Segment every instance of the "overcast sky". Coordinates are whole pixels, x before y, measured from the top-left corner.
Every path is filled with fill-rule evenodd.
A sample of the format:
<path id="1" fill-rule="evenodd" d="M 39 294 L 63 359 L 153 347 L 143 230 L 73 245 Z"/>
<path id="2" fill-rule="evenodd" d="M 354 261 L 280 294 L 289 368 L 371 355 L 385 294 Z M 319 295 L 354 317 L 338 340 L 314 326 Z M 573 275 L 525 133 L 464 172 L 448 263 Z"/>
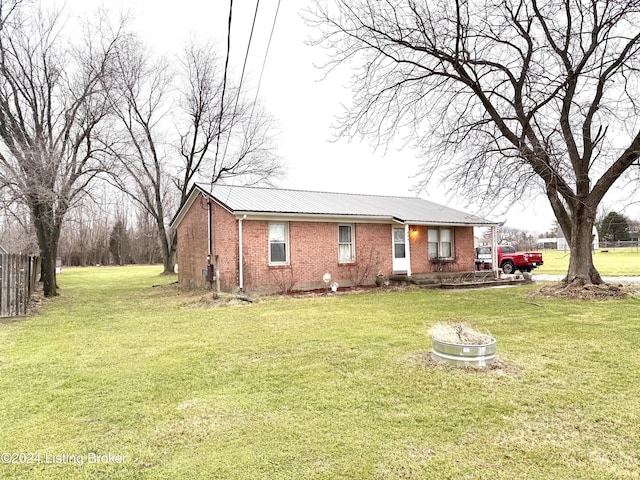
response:
<path id="1" fill-rule="evenodd" d="M 335 117 L 343 111 L 342 103 L 348 103 L 352 94 L 346 87 L 349 72 L 345 69 L 323 80 L 323 72 L 314 66 L 325 59 L 324 50 L 304 45 L 314 30 L 305 24 L 300 15 L 309 0 L 282 0 L 259 93 L 261 98 L 278 123 L 281 132 L 278 142 L 278 153 L 287 166 L 287 175 L 277 186 L 288 188 L 388 195 L 415 196 L 411 188 L 418 182 L 414 177 L 421 162 L 414 151 L 393 149 L 376 151 L 366 142 L 340 140 L 336 142 L 331 141 L 335 133 L 331 126 Z M 136 27 L 142 36 L 158 51 L 179 50 L 190 36 L 217 41 L 221 57 L 225 55 L 229 2 L 220 0 L 116 0 L 104 3 L 111 9 L 117 9 L 120 4 L 134 15 Z M 539 232 L 547 230 L 553 223 L 554 217 L 544 197 L 530 199 L 525 205 L 515 205 L 507 212 L 479 212 L 462 200 L 446 196 L 446 186 L 434 185 L 419 196 L 484 216 L 495 221 L 506 221 L 508 226 Z M 278 1 L 270 0 L 260 3 L 243 91 L 254 97 Z M 234 4 L 231 43 L 230 75 L 237 85 L 240 78 L 256 2 L 245 0 Z M 67 4 L 79 13 L 93 11 L 101 0 L 67 0 Z"/>

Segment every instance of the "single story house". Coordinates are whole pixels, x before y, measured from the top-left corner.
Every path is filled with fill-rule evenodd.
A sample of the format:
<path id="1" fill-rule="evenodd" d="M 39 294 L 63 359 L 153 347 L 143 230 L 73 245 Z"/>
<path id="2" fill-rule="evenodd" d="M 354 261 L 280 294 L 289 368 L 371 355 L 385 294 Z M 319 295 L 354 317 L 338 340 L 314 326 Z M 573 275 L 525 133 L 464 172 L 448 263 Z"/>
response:
<path id="1" fill-rule="evenodd" d="M 222 290 L 281 291 L 323 288 L 326 282 L 337 282 L 340 286 L 372 284 L 378 275 L 404 274 L 408 276 L 436 272 L 470 272 L 474 270 L 474 227 L 496 227 L 494 222 L 418 198 L 321 192 L 271 188 L 216 185 L 211 189 L 197 183 L 192 189 L 185 204 L 176 215 L 171 224 L 178 234 L 177 258 L 180 284 L 197 286 L 215 282 Z"/>

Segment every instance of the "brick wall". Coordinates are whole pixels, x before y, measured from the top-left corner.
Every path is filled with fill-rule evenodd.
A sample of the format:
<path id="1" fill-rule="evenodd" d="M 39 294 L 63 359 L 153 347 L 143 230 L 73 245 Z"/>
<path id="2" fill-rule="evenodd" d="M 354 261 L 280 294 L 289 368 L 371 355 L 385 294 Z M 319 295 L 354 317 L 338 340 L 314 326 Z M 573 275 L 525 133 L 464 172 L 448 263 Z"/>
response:
<path id="1" fill-rule="evenodd" d="M 178 227 L 178 244 L 177 253 L 179 281 L 181 285 L 192 286 L 203 286 L 207 285 L 206 278 L 202 274 L 202 270 L 207 268 L 208 240 L 207 230 L 208 222 L 207 218 L 208 210 L 207 202 L 203 199 L 198 198 L 189 209 Z M 213 256 L 218 255 L 221 282 L 221 286 L 225 291 L 238 286 L 238 252 L 237 221 L 233 215 L 216 203 L 212 201 L 212 224 Z"/>
<path id="2" fill-rule="evenodd" d="M 207 205 L 205 199 L 198 198 L 189 209 L 177 229 L 177 252 L 178 276 L 180 285 L 195 286 L 202 286 L 206 284 L 206 278 L 202 277 L 202 269 L 206 269 L 207 264 L 206 257 L 208 252 L 207 241 Z"/>
<path id="3" fill-rule="evenodd" d="M 471 271 L 475 270 L 475 257 L 474 234 L 473 227 L 456 227 L 454 233 L 455 247 L 458 266 L 458 271 Z"/>
<path id="4" fill-rule="evenodd" d="M 238 221 L 234 215 L 224 208 L 215 202 L 212 202 L 212 224 L 213 254 L 218 256 L 221 289 L 225 291 L 232 290 L 238 287 L 239 283 L 238 258 L 238 245 L 239 241 L 238 236 Z"/>
<path id="5" fill-rule="evenodd" d="M 411 266 L 413 274 L 428 273 L 438 271 L 438 268 L 430 262 L 428 255 L 428 227 L 424 226 L 411 226 L 409 230 L 410 232 L 410 246 Z M 474 242 L 473 227 L 455 227 L 453 233 L 454 246 L 456 262 L 446 267 L 454 271 L 473 271 L 475 267 L 474 258 L 475 254 L 474 249 Z"/>
<path id="6" fill-rule="evenodd" d="M 355 224 L 355 233 L 356 261 L 351 264 L 339 264 L 338 259 L 338 224 L 331 222 L 289 222 L 289 266 L 269 266 L 268 221 L 245 220 L 243 224 L 243 238 L 244 282 L 246 289 L 255 289 L 270 286 L 272 290 L 279 290 L 286 286 L 296 289 L 309 289 L 325 287 L 322 278 L 325 273 L 331 273 L 333 280 L 342 285 L 350 285 L 361 280 L 371 284 L 379 270 L 389 274 L 391 270 L 391 225 Z"/>
<path id="7" fill-rule="evenodd" d="M 351 264 L 339 264 L 338 259 L 338 222 L 289 222 L 289 232 L 290 264 L 286 266 L 269 266 L 268 221 L 254 220 L 243 220 L 243 276 L 245 289 L 257 291 L 277 291 L 288 285 L 296 289 L 324 288 L 322 277 L 327 272 L 342 286 L 358 283 L 371 284 L 379 271 L 388 276 L 392 270 L 392 226 L 388 224 L 355 224 L 354 234 L 357 260 Z M 207 243 L 207 204 L 199 199 L 191 206 L 178 228 L 178 259 L 180 284 L 206 286 L 206 280 L 202 275 L 202 269 L 206 269 Z M 221 287 L 225 290 L 235 290 L 239 285 L 238 252 L 238 219 L 214 201 L 212 205 L 214 255 L 218 255 Z M 410 227 L 411 268 L 414 274 L 436 271 L 428 258 L 427 226 Z M 455 271 L 470 271 L 474 269 L 474 240 L 472 227 L 454 227 L 454 243 L 457 260 Z"/>

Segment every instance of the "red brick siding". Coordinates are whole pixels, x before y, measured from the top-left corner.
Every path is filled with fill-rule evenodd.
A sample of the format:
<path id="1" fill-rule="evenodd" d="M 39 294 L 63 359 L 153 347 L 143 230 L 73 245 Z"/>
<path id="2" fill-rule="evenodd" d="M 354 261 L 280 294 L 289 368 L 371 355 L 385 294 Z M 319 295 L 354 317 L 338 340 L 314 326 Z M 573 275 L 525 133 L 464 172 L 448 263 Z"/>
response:
<path id="1" fill-rule="evenodd" d="M 430 263 L 428 255 L 428 227 L 424 226 L 410 226 L 410 252 L 412 273 L 416 274 L 433 272 L 438 270 Z M 473 227 L 455 227 L 453 233 L 453 238 L 456 263 L 450 267 L 456 271 L 471 271 L 475 269 L 474 258 L 474 242 Z"/>
<path id="2" fill-rule="evenodd" d="M 177 254 L 180 284 L 190 286 L 206 286 L 206 278 L 202 276 L 202 270 L 207 268 L 208 241 L 207 228 L 208 222 L 207 217 L 208 211 L 207 202 L 198 198 L 189 209 L 178 227 L 178 241 Z M 221 287 L 225 289 L 235 288 L 238 284 L 237 262 L 238 254 L 237 221 L 234 216 L 218 204 L 213 201 L 212 206 L 212 223 L 213 255 L 219 255 Z"/>
<path id="3" fill-rule="evenodd" d="M 456 255 L 458 267 L 458 271 L 473 271 L 475 268 L 475 258 L 474 235 L 473 227 L 456 227 L 454 233 L 454 238 Z"/>
<path id="4" fill-rule="evenodd" d="M 275 291 L 283 281 L 288 280 L 298 289 L 323 287 L 322 276 L 328 271 L 340 285 L 349 285 L 361 279 L 368 270 L 364 283 L 371 283 L 379 271 L 388 276 L 392 270 L 392 224 L 355 224 L 356 261 L 352 264 L 338 264 L 338 222 L 289 222 L 290 266 L 269 266 L 268 221 L 243 220 L 243 276 L 245 289 L 254 289 L 266 286 Z M 189 209 L 178 228 L 178 248 L 179 282 L 186 285 L 205 285 L 206 281 L 201 272 L 207 265 L 207 205 L 198 199 Z M 214 201 L 212 207 L 213 226 L 212 231 L 214 254 L 219 256 L 220 282 L 223 290 L 233 290 L 239 286 L 238 251 L 238 219 Z M 410 251 L 412 272 L 416 274 L 435 271 L 428 258 L 428 245 L 427 226 L 410 227 Z M 474 269 L 474 240 L 472 227 L 454 227 L 454 246 L 457 258 L 456 271 L 470 271 Z"/>
<path id="5" fill-rule="evenodd" d="M 346 265 L 338 263 L 338 223 L 322 222 L 289 222 L 289 256 L 290 264 L 286 266 L 269 266 L 268 221 L 243 221 L 244 284 L 248 289 L 271 284 L 276 289 L 282 281 L 290 281 L 296 289 L 322 287 L 322 276 L 328 272 L 340 285 L 349 285 L 351 278 L 361 277 L 365 268 L 369 266 L 368 283 L 373 280 L 379 270 L 388 274 L 391 270 L 391 225 L 355 224 L 356 263 Z"/>
<path id="6" fill-rule="evenodd" d="M 208 252 L 207 243 L 207 209 L 206 202 L 197 199 L 187 212 L 178 227 L 177 232 L 177 255 L 179 283 L 182 285 L 204 285 L 206 280 L 202 275 L 202 269 L 205 269 L 207 265 L 206 257 Z"/>
<path id="7" fill-rule="evenodd" d="M 410 244 L 410 257 L 412 274 L 428 273 L 432 271 L 428 256 L 428 228 L 425 226 L 410 226 L 409 230 Z"/>
<path id="8" fill-rule="evenodd" d="M 238 287 L 239 283 L 238 260 L 238 221 L 234 215 L 224 208 L 215 202 L 212 202 L 213 209 L 212 214 L 212 224 L 213 254 L 218 256 L 221 288 L 226 291 L 231 290 Z"/>

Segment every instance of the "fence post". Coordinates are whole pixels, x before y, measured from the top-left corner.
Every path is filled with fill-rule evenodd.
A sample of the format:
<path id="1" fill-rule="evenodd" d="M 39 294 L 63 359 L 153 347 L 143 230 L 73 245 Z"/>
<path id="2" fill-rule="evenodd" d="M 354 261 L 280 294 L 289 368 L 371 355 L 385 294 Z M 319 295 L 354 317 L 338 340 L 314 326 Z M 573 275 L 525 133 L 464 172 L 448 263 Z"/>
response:
<path id="1" fill-rule="evenodd" d="M 0 256 L 0 317 L 22 315 L 26 314 L 29 300 L 35 288 L 39 266 L 39 257 L 22 254 L 5 254 Z"/>

